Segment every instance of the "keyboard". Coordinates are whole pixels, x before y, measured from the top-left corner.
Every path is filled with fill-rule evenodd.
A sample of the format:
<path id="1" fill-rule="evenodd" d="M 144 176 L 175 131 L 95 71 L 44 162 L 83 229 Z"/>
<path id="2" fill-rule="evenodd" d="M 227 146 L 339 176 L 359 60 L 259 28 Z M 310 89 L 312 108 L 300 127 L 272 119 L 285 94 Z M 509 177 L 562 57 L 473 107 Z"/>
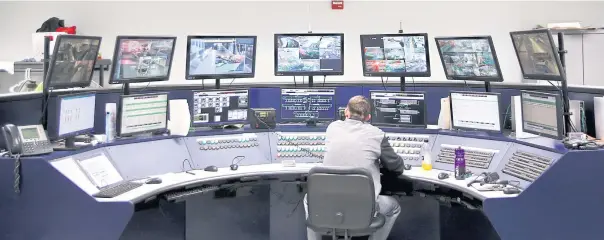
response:
<path id="1" fill-rule="evenodd" d="M 93 197 L 100 198 L 113 198 L 118 196 L 122 194 L 137 188 L 143 185 L 143 183 L 131 182 L 124 182 L 119 184 L 102 189 L 101 191 L 93 195 Z"/>

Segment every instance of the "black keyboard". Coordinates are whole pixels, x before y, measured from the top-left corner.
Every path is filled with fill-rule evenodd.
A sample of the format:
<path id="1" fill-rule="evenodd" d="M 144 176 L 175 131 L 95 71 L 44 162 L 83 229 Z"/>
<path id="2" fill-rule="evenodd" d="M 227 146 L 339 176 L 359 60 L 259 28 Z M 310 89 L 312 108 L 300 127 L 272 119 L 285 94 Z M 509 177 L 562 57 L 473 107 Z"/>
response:
<path id="1" fill-rule="evenodd" d="M 96 194 L 93 195 L 93 197 L 100 198 L 112 198 L 137 188 L 143 185 L 143 183 L 131 182 L 126 182 L 102 189 L 101 191 Z"/>

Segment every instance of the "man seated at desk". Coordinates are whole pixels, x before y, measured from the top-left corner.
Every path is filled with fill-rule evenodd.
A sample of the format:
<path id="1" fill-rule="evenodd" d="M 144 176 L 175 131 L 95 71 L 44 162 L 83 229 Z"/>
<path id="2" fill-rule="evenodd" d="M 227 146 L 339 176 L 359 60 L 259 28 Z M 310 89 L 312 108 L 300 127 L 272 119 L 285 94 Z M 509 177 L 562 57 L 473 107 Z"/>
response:
<path id="1" fill-rule="evenodd" d="M 330 124 L 326 131 L 326 153 L 324 159 L 323 164 L 327 166 L 338 166 L 361 167 L 365 168 L 372 174 L 380 213 L 386 217 L 386 222 L 383 227 L 371 235 L 371 240 L 386 240 L 400 212 L 400 207 L 396 199 L 390 196 L 379 195 L 381 190 L 380 173 L 380 163 L 385 168 L 390 171 L 402 173 L 404 169 L 404 163 L 401 157 L 396 154 L 390 145 L 384 132 L 380 129 L 368 123 L 371 118 L 371 105 L 368 99 L 362 96 L 354 96 L 349 100 L 345 113 L 346 118 L 345 121 L 337 121 Z M 322 238 L 308 227 L 308 240 L 322 239 Z M 305 199 L 305 209 L 307 209 L 306 203 Z"/>

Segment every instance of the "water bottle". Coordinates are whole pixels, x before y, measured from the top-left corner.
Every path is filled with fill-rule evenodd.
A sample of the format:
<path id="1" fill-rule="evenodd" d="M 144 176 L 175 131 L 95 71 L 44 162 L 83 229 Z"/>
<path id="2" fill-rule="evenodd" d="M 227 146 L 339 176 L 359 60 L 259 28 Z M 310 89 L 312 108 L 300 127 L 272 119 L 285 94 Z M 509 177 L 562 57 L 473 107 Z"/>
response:
<path id="1" fill-rule="evenodd" d="M 431 155 L 428 143 L 424 143 L 422 147 L 422 168 L 427 171 L 432 170 L 432 162 Z"/>
<path id="2" fill-rule="evenodd" d="M 455 150 L 455 164 L 454 162 L 455 178 L 458 180 L 464 180 L 465 178 L 466 171 L 465 154 L 465 150 L 460 147 L 456 149 Z"/>

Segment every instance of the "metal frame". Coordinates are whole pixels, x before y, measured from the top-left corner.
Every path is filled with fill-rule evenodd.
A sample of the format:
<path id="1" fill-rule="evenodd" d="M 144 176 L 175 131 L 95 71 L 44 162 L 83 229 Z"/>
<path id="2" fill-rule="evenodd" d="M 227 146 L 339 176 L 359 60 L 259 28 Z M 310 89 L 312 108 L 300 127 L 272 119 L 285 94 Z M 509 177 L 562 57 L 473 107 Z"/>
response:
<path id="1" fill-rule="evenodd" d="M 423 94 L 424 96 L 423 105 L 422 103 L 423 111 L 423 125 L 407 124 L 398 124 L 380 123 L 376 123 L 374 122 L 374 118 L 372 116 L 371 121 L 372 125 L 378 126 L 397 127 L 403 127 L 401 128 L 409 127 L 413 128 L 414 127 L 421 127 L 426 128 L 427 126 L 427 112 L 425 99 L 426 97 L 426 92 L 422 91 L 396 91 L 374 90 L 370 90 L 369 93 L 369 99 L 371 100 L 372 108 L 375 109 L 375 108 L 372 97 L 371 96 L 372 93 L 394 93 L 415 94 Z"/>
<path id="2" fill-rule="evenodd" d="M 360 35 L 361 56 L 362 62 L 363 75 L 366 77 L 431 77 L 431 70 L 429 50 L 429 41 L 427 33 L 397 33 L 395 34 L 378 34 Z M 425 50 L 427 71 L 425 72 L 369 72 L 367 71 L 365 63 L 367 60 L 364 51 L 365 46 L 363 41 L 367 38 L 372 37 L 416 37 L 419 36 L 424 37 Z"/>
<path id="3" fill-rule="evenodd" d="M 491 36 L 460 36 L 458 37 L 435 37 L 435 41 L 443 68 L 447 80 L 463 80 L 474 81 L 497 82 L 502 82 L 504 81 L 500 66 L 494 45 Z M 441 40 L 487 40 L 489 44 L 497 72 L 498 72 L 498 76 L 494 77 L 486 76 L 466 76 L 468 77 L 463 76 L 449 75 L 446 67 L 441 48 L 439 42 Z"/>
<path id="4" fill-rule="evenodd" d="M 344 52 L 344 33 L 284 33 L 282 34 L 274 34 L 274 72 L 275 76 L 325 76 L 344 75 L 345 57 Z M 336 36 L 340 37 L 341 41 L 340 54 L 342 66 L 342 70 L 339 72 L 324 72 L 320 71 L 314 72 L 310 71 L 302 72 L 292 72 L 278 71 L 278 41 L 279 37 L 293 37 L 296 36 L 325 36 L 327 37 L 332 36 Z"/>
<path id="5" fill-rule="evenodd" d="M 187 47 L 185 67 L 185 79 L 188 80 L 219 79 L 242 78 L 251 78 L 255 77 L 256 54 L 257 44 L 257 36 L 230 36 L 226 36 L 213 35 L 215 36 L 207 35 L 188 35 L 187 38 Z M 196 75 L 190 74 L 190 58 L 191 44 L 191 40 L 200 39 L 222 39 L 220 38 L 229 39 L 236 39 L 251 38 L 253 39 L 252 62 L 252 73 L 223 74 L 202 74 Z"/>
<path id="6" fill-rule="evenodd" d="M 117 36 L 113 55 L 112 64 L 109 81 L 110 84 L 135 83 L 144 82 L 165 81 L 169 80 L 173 61 L 177 38 L 169 36 Z M 123 79 L 117 79 L 115 75 L 116 73 L 117 66 L 120 62 L 118 57 L 119 53 L 120 47 L 122 40 L 151 40 L 149 41 L 158 40 L 173 40 L 172 45 L 172 50 L 169 61 L 168 66 L 168 70 L 166 76 L 152 77 L 142 77 Z"/>

